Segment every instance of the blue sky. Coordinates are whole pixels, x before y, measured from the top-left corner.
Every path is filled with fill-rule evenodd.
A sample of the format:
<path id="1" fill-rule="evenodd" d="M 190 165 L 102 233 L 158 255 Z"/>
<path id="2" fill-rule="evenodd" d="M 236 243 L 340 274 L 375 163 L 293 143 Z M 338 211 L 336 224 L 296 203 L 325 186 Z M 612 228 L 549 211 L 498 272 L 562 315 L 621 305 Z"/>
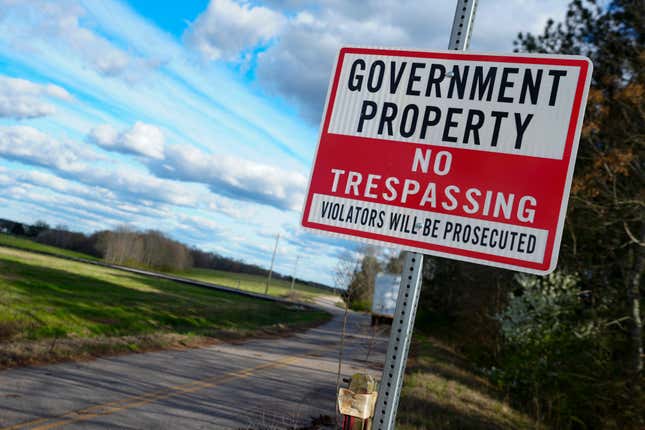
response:
<path id="1" fill-rule="evenodd" d="M 208 0 L 189 0 L 160 2 L 147 0 L 133 0 L 127 2 L 132 8 L 134 12 L 146 18 L 165 31 L 180 38 L 191 22 L 205 10 L 209 2 Z"/>
<path id="2" fill-rule="evenodd" d="M 437 0 L 430 9 L 427 1 L 368 0 L 359 2 L 343 1 L 276 0 L 258 1 L 227 0 L 170 2 L 99 0 L 22 1 L 0 0 L 0 216 L 29 222 L 40 220 L 87 232 L 127 223 L 137 227 L 159 229 L 186 243 L 267 267 L 276 233 L 283 235 L 275 265 L 282 273 L 290 273 L 297 255 L 301 255 L 300 277 L 332 284 L 333 269 L 339 256 L 355 244 L 306 233 L 299 228 L 300 211 L 318 135 L 318 125 L 333 59 L 341 44 L 445 49 L 455 2 Z M 480 2 L 472 43 L 472 50 L 509 53 L 517 31 L 540 31 L 548 17 L 563 18 L 567 2 L 558 0 L 495 0 Z"/>

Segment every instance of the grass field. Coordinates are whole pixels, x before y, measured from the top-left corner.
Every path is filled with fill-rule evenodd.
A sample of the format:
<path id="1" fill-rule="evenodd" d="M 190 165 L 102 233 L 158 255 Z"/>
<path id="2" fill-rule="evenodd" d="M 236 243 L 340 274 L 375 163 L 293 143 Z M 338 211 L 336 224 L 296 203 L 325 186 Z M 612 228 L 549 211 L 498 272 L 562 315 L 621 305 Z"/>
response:
<path id="1" fill-rule="evenodd" d="M 0 246 L 6 246 L 39 252 L 48 253 L 50 254 L 76 258 L 80 258 L 94 261 L 98 261 L 99 259 L 93 256 L 56 247 L 42 244 L 28 239 L 2 233 L 0 233 Z"/>
<path id="2" fill-rule="evenodd" d="M 397 417 L 397 429 L 406 430 L 436 429 L 449 430 L 459 430 L 463 429 L 484 430 L 540 429 L 545 428 L 527 416 L 515 410 L 508 405 L 497 390 L 484 378 L 476 375 L 463 357 L 459 356 L 451 347 L 433 338 L 415 332 Z"/>
<path id="3" fill-rule="evenodd" d="M 266 277 L 241 273 L 237 273 L 206 269 L 200 269 L 196 268 L 182 273 L 178 273 L 179 276 L 226 286 L 252 292 L 264 294 L 266 285 Z M 318 295 L 329 295 L 333 294 L 329 291 L 313 287 L 295 281 L 294 288 L 295 293 L 302 298 L 311 298 Z M 272 278 L 269 289 L 269 295 L 281 297 L 286 297 L 291 295 L 290 285 L 291 281 L 281 280 Z"/>
<path id="4" fill-rule="evenodd" d="M 195 268 L 186 272 L 172 273 L 172 275 L 213 283 L 229 287 L 257 293 L 265 293 L 266 277 L 257 275 L 246 274 L 207 269 Z M 68 257 L 80 258 L 95 261 L 101 260 L 93 256 L 43 244 L 27 239 L 0 233 L 0 246 L 7 246 L 32 251 L 40 252 Z M 306 300 L 322 294 L 332 294 L 330 291 L 309 286 L 298 282 L 294 283 L 294 293 L 290 289 L 290 282 L 272 278 L 269 290 L 269 295 L 280 297 L 290 297 L 296 299 Z"/>
<path id="5" fill-rule="evenodd" d="M 276 333 L 296 327 L 311 326 L 328 318 L 327 314 L 202 288 L 188 286 L 172 282 L 9 248 L 0 247 L 0 367 L 117 352 L 196 344 L 215 338 L 236 338 L 267 333 Z"/>

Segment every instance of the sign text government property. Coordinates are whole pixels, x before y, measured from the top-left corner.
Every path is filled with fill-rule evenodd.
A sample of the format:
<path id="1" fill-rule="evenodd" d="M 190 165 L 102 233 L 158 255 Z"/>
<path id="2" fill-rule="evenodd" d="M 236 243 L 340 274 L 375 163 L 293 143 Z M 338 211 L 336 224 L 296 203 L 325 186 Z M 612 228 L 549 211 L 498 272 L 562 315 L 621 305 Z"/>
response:
<path id="1" fill-rule="evenodd" d="M 548 273 L 555 268 L 591 72 L 591 63 L 584 56 L 502 55 L 444 52 L 418 52 L 344 47 L 340 52 L 330 88 L 317 152 L 302 220 L 304 227 L 384 244 L 394 244 L 410 250 L 535 273 Z"/>

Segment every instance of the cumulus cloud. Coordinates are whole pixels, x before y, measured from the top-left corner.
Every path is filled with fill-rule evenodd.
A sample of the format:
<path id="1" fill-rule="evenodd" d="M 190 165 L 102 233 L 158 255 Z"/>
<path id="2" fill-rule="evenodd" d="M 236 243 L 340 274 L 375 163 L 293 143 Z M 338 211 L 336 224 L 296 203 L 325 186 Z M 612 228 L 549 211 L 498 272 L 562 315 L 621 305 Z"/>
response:
<path id="1" fill-rule="evenodd" d="M 208 7 L 195 21 L 186 35 L 186 39 L 209 59 L 213 60 L 222 58 L 226 60 L 234 60 L 238 58 L 241 51 L 248 47 L 266 43 L 278 34 L 287 21 L 285 17 L 278 12 L 262 6 L 253 6 L 245 2 L 237 2 L 233 0 L 212 0 Z"/>
<path id="2" fill-rule="evenodd" d="M 304 115 L 313 122 L 319 122 L 333 62 L 340 46 L 350 44 L 366 44 L 384 46 L 420 46 L 414 42 L 422 40 L 420 48 L 444 39 L 446 45 L 448 39 L 449 17 L 454 11 L 454 5 L 446 3 L 429 9 L 427 3 L 416 0 L 368 0 L 360 2 L 351 2 L 336 0 L 325 0 L 316 2 L 267 1 L 269 6 L 263 8 L 282 17 L 282 25 L 270 27 L 276 32 L 272 36 L 276 40 L 267 49 L 259 53 L 257 59 L 257 76 L 261 84 L 272 91 L 285 97 L 299 105 Z M 235 58 L 242 51 L 251 49 L 259 44 L 248 28 L 241 26 L 235 33 L 236 44 L 225 44 L 223 40 L 215 37 L 203 37 L 197 45 L 202 52 L 216 51 L 223 45 L 234 51 L 223 59 Z M 198 28 L 203 33 L 206 28 L 216 28 L 217 21 L 200 23 L 198 19 L 189 31 L 192 35 Z M 220 1 L 213 0 L 204 16 L 209 16 L 208 11 L 216 8 Z M 221 56 L 209 56 L 214 60 Z M 234 0 L 226 0 L 227 4 Z"/>
<path id="3" fill-rule="evenodd" d="M 137 121 L 133 126 L 120 132 L 110 125 L 103 125 L 93 128 L 87 136 L 87 141 L 108 150 L 144 156 L 143 161 L 154 174 L 160 177 L 177 181 L 194 182 L 206 185 L 212 192 L 229 198 L 269 205 L 281 209 L 300 209 L 307 181 L 304 175 L 281 169 L 277 167 L 227 155 L 207 153 L 191 145 L 165 145 L 164 135 L 158 127 Z"/>
<path id="4" fill-rule="evenodd" d="M 64 195 L 74 196 L 92 200 L 114 200 L 116 196 L 115 192 L 99 187 L 90 187 L 74 181 L 70 181 L 59 177 L 53 174 L 37 170 L 7 169 L 0 168 L 0 184 L 2 177 L 11 177 L 14 183 L 29 184 L 40 187 L 46 188 Z"/>
<path id="5" fill-rule="evenodd" d="M 331 72 L 339 48 L 344 45 L 362 45 L 403 47 L 408 46 L 427 46 L 447 38 L 448 23 L 441 23 L 440 17 L 446 15 L 440 5 L 430 9 L 416 1 L 367 1 L 362 3 L 360 8 L 335 2 L 327 2 L 317 11 L 300 11 L 292 18 L 274 45 L 257 56 L 257 75 L 261 84 L 297 104 L 306 118 L 315 123 L 320 119 Z M 415 39 L 421 27 L 425 30 L 424 44 L 419 45 Z M 438 30 L 445 29 L 443 34 Z"/>
<path id="6" fill-rule="evenodd" d="M 93 128 L 88 135 L 88 141 L 108 150 L 144 156 L 155 159 L 164 159 L 164 148 L 165 140 L 163 132 L 156 126 L 137 121 L 133 126 L 120 132 L 110 125 L 103 125 Z"/>
<path id="7" fill-rule="evenodd" d="M 109 189 L 123 196 L 139 199 L 139 203 L 159 202 L 176 205 L 193 206 L 200 200 L 200 189 L 192 185 L 159 178 L 128 165 L 113 163 L 111 169 L 90 162 L 105 159 L 87 146 L 73 141 L 57 140 L 32 127 L 24 126 L 0 126 L 0 157 L 21 162 L 30 165 L 36 165 L 52 169 L 62 176 L 85 184 Z"/>
<path id="8" fill-rule="evenodd" d="M 39 84 L 23 79 L 0 76 L 0 118 L 9 118 L 18 120 L 46 116 L 55 113 L 55 107 L 46 101 L 49 97 L 67 101 L 71 101 L 72 97 L 65 89 L 59 86 L 51 84 Z"/>
<path id="9" fill-rule="evenodd" d="M 135 169 L 125 165 L 120 165 L 118 169 L 110 170 L 103 168 L 88 169 L 81 175 L 76 176 L 77 180 L 92 185 L 100 186 L 114 190 L 123 195 L 138 198 L 141 204 L 150 204 L 155 201 L 175 205 L 193 207 L 199 202 L 200 196 L 199 190 L 187 184 L 183 184 L 177 181 L 165 180 Z"/>
<path id="10" fill-rule="evenodd" d="M 317 124 L 320 119 L 330 75 L 338 49 L 344 45 L 360 45 L 432 49 L 446 49 L 455 6 L 454 0 L 429 3 L 421 0 L 368 0 L 357 2 L 341 0 L 265 0 L 263 8 L 283 18 L 282 25 L 275 27 L 272 36 L 275 41 L 257 55 L 256 77 L 263 86 L 297 104 L 306 118 Z M 549 17 L 563 18 L 567 2 L 559 0 L 494 0 L 478 6 L 471 49 L 485 51 L 509 52 L 513 49 L 512 42 L 519 31 L 540 32 Z M 227 56 L 213 55 L 209 58 L 236 58 L 236 52 L 250 51 L 259 44 L 253 34 L 254 30 L 241 25 L 236 29 L 235 44 L 226 44 L 222 37 L 202 37 L 198 46 L 202 52 L 216 51 L 226 45 L 231 51 Z M 217 28 L 217 20 L 195 22 L 189 34 L 199 27 L 202 33 L 209 28 Z M 213 0 L 208 10 L 215 9 L 220 2 Z M 216 15 L 207 11 L 204 16 Z M 235 0 L 225 0 L 229 4 Z"/>
<path id="11" fill-rule="evenodd" d="M 122 76 L 130 80 L 139 79 L 145 71 L 157 65 L 158 61 L 143 58 L 121 49 L 106 38 L 99 35 L 85 26 L 88 21 L 83 21 L 86 11 L 78 2 L 71 0 L 64 0 L 53 2 L 45 0 L 35 0 L 27 2 L 0 0 L 0 22 L 8 26 L 15 44 L 29 50 L 39 50 L 38 42 L 43 36 L 62 42 L 67 49 L 71 49 L 96 71 L 107 76 Z"/>
<path id="12" fill-rule="evenodd" d="M 300 173 L 282 170 L 276 167 L 224 155 L 208 154 L 194 147 L 173 145 L 166 148 L 166 158 L 161 162 L 148 165 L 159 176 L 206 184 L 212 192 L 236 199 L 251 201 L 272 206 L 281 209 L 299 209 L 304 195 L 307 179 Z"/>
<path id="13" fill-rule="evenodd" d="M 5 158 L 64 171 L 77 171 L 85 169 L 88 161 L 96 160 L 100 158 L 97 154 L 71 141 L 59 141 L 32 127 L 26 126 L 0 126 L 0 156 Z"/>
<path id="14" fill-rule="evenodd" d="M 139 123 L 120 133 L 108 126 L 96 127 L 87 138 L 101 147 L 143 155 L 152 174 L 128 165 L 117 165 L 113 170 L 91 162 L 106 158 L 95 152 L 88 145 L 68 140 L 58 140 L 30 126 L 0 126 L 0 157 L 52 169 L 63 176 L 85 184 L 109 189 L 122 196 L 183 206 L 194 206 L 201 202 L 205 204 L 215 204 L 224 213 L 233 214 L 224 203 L 205 198 L 204 193 L 199 192 L 199 184 L 207 186 L 212 193 L 233 199 L 269 205 L 282 210 L 300 209 L 307 180 L 302 174 L 227 155 L 210 154 L 189 145 L 169 145 L 164 148 L 162 136 L 156 127 Z"/>

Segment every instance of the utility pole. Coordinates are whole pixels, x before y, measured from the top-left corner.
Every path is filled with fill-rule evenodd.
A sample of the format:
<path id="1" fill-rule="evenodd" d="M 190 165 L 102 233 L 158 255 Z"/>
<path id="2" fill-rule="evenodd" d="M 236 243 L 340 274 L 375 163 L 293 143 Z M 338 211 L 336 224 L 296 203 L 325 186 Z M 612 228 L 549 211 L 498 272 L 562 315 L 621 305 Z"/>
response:
<path id="1" fill-rule="evenodd" d="M 379 387 L 379 391 L 375 407 L 373 426 L 374 430 L 391 430 L 395 428 L 395 422 L 405 370 L 420 293 L 423 262 L 423 254 L 407 252 L 401 278 L 401 282 L 387 350 L 385 365 Z M 470 41 L 477 0 L 458 0 L 452 27 L 448 50 L 467 50 Z"/>
<path id="2" fill-rule="evenodd" d="M 298 255 L 295 262 L 294 267 L 294 271 L 293 269 L 291 284 L 290 289 L 292 293 L 294 289 L 295 280 L 298 264 L 298 262 L 300 258 L 300 256 Z"/>
<path id="3" fill-rule="evenodd" d="M 276 254 L 280 237 L 280 233 L 278 233 L 276 237 L 276 240 L 274 249 L 271 261 L 270 269 L 268 275 L 266 283 L 265 291 L 265 295 L 268 295 L 270 280 L 271 282 L 272 273 Z"/>

